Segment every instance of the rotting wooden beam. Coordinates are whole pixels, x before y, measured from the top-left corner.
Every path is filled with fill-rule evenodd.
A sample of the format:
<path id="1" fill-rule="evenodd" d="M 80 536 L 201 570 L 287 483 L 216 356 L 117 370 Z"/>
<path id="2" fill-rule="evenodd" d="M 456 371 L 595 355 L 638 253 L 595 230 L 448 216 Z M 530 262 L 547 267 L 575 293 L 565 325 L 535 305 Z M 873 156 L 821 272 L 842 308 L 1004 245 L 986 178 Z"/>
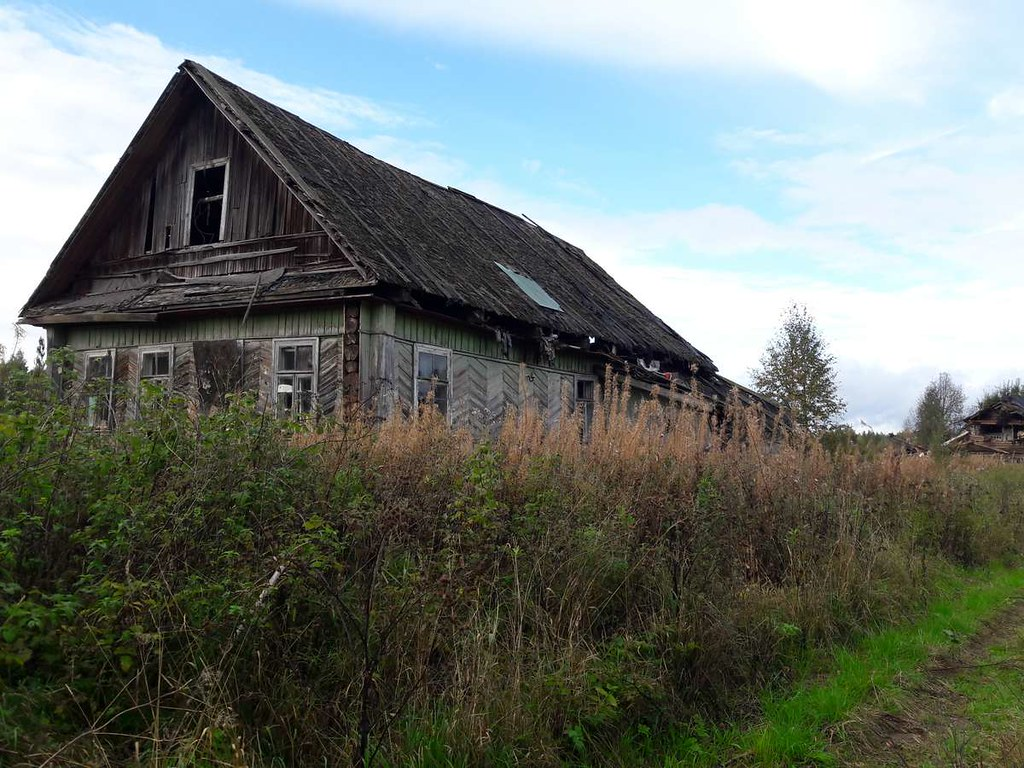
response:
<path id="1" fill-rule="evenodd" d="M 41 326 L 88 323 L 92 322 L 101 323 L 155 323 L 160 318 L 157 313 L 98 312 L 97 312 L 89 313 L 54 314 L 19 318 L 19 323 Z"/>

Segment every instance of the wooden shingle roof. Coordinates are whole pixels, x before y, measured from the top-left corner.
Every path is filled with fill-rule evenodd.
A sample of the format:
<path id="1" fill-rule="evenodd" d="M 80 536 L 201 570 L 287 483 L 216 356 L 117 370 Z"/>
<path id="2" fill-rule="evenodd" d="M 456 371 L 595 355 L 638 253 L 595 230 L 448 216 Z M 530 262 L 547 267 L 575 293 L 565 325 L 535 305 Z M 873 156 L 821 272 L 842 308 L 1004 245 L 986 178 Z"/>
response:
<path id="1" fill-rule="evenodd" d="M 249 137 L 265 143 L 291 181 L 301 189 L 328 232 L 344 241 L 338 244 L 376 281 L 417 291 L 557 332 L 591 336 L 645 356 L 652 353 L 715 370 L 714 363 L 658 318 L 578 248 L 522 218 L 453 188 L 440 186 L 373 157 L 325 131 L 235 85 L 192 61 L 181 66 Z M 519 289 L 497 264 L 503 264 L 533 279 L 558 301 L 562 312 L 542 308 Z"/>
<path id="2" fill-rule="evenodd" d="M 373 157 L 291 113 L 243 89 L 194 62 L 186 60 L 72 237 L 23 311 L 24 316 L 41 316 L 43 304 L 69 311 L 76 298 L 67 294 L 68 274 L 81 267 L 82 247 L 70 248 L 105 194 L 128 188 L 132 150 L 159 117 L 159 105 L 193 83 L 239 131 L 311 213 L 358 272 L 356 283 L 382 291 L 390 286 L 538 328 L 543 332 L 595 338 L 615 348 L 619 354 L 674 361 L 716 372 L 713 362 L 662 321 L 578 248 L 525 219 L 453 188 L 437 185 Z M 557 302 L 561 311 L 544 307 L 528 295 L 509 272 L 528 277 Z M 308 282 L 311 301 L 316 293 L 315 280 Z"/>

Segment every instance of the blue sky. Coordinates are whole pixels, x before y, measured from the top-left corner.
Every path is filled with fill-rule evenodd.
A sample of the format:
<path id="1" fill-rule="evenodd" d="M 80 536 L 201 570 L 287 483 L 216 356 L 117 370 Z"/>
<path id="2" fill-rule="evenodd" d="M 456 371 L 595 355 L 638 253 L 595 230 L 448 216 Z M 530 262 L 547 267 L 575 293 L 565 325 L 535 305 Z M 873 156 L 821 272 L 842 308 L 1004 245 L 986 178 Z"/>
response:
<path id="1" fill-rule="evenodd" d="M 640 1 L 628 4 L 595 0 L 476 0 L 267 0 L 213 3 L 66 2 L 0 4 L 0 96 L 18 118 L 0 124 L 0 181 L 7 213 L 0 221 L 0 251 L 14 277 L 0 288 L 0 317 L 11 321 L 178 64 L 186 55 L 397 165 L 526 215 L 581 246 L 734 379 L 744 382 L 789 301 L 806 302 L 837 357 L 851 423 L 896 430 L 927 381 L 946 369 L 974 395 L 1023 369 L 1018 322 L 1024 280 L 1016 267 L 1024 240 L 1024 58 L 1019 43 L 1024 11 L 1012 2 L 887 2 L 852 4 L 805 0 Z"/>

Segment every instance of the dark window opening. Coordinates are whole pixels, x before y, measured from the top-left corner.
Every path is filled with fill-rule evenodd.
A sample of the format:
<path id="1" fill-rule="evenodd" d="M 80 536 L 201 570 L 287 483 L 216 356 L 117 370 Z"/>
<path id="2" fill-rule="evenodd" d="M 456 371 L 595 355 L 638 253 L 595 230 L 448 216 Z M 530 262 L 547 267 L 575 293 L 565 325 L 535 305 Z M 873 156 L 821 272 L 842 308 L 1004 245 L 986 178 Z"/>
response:
<path id="1" fill-rule="evenodd" d="M 164 350 L 146 351 L 141 354 L 140 380 L 161 386 L 165 389 L 169 389 L 171 366 L 171 355 L 170 350 Z"/>
<path id="2" fill-rule="evenodd" d="M 445 350 L 418 350 L 416 365 L 416 400 L 417 404 L 432 402 L 441 414 L 447 415 L 448 411 L 449 391 L 449 353 Z"/>
<path id="3" fill-rule="evenodd" d="M 146 222 L 144 252 L 149 253 L 153 251 L 156 188 L 156 181 L 155 176 L 151 181 Z"/>
<path id="4" fill-rule="evenodd" d="M 221 240 L 221 233 L 223 222 L 224 196 L 227 168 L 226 163 L 194 170 L 192 200 L 193 199 L 189 245 L 199 245 L 213 243 Z"/>

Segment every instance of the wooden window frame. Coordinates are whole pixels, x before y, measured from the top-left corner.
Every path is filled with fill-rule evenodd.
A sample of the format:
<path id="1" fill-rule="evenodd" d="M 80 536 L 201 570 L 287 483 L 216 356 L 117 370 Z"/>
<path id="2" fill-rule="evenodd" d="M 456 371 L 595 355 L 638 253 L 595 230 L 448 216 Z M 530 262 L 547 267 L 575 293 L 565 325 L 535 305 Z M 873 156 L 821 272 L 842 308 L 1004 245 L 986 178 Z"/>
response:
<path id="1" fill-rule="evenodd" d="M 592 427 L 595 406 L 598 395 L 599 384 L 599 380 L 597 376 L 584 374 L 575 374 L 573 381 L 573 399 L 572 404 L 574 413 L 576 413 L 580 402 L 589 403 L 590 409 L 582 414 L 583 432 L 583 438 L 588 440 Z M 591 400 L 581 400 L 578 395 L 579 391 L 579 384 L 582 382 L 589 382 L 593 384 L 593 394 Z"/>
<path id="2" fill-rule="evenodd" d="M 279 355 L 279 349 L 284 346 L 312 345 L 312 376 L 310 410 L 308 414 L 302 412 L 296 413 L 294 409 L 294 389 L 293 394 L 293 408 L 289 414 L 293 418 L 311 415 L 315 412 L 318 404 L 319 384 L 319 337 L 296 337 L 292 338 L 277 338 L 273 340 L 272 349 L 271 374 L 271 401 L 278 416 L 284 416 L 279 407 L 278 376 L 283 375 L 307 375 L 311 372 L 299 371 L 280 371 L 278 367 Z"/>
<path id="3" fill-rule="evenodd" d="M 111 348 L 97 350 L 92 350 L 84 352 L 83 396 L 85 400 L 87 426 L 93 429 L 111 429 L 113 422 L 113 390 L 116 361 L 116 348 Z M 106 358 L 106 357 L 110 358 L 110 372 L 107 378 L 106 405 L 107 416 L 105 425 L 96 424 L 94 406 L 90 401 L 92 397 L 98 397 L 98 395 L 91 395 L 88 390 L 90 381 L 95 381 L 89 377 L 90 360 Z"/>
<path id="4" fill-rule="evenodd" d="M 444 415 L 449 424 L 452 423 L 453 381 L 453 356 L 452 349 L 434 345 L 417 343 L 413 345 L 412 378 L 412 388 L 414 409 L 418 410 L 419 406 L 418 384 L 420 379 L 418 375 L 419 365 L 419 357 L 422 352 L 446 357 L 447 363 L 448 378 L 445 382 L 447 389 L 446 407 Z"/>
<path id="5" fill-rule="evenodd" d="M 196 248 L 212 246 L 225 241 L 226 223 L 228 216 L 228 204 L 231 173 L 229 156 L 196 163 L 190 166 L 188 197 L 189 201 L 188 218 L 185 229 L 186 237 L 185 247 Z M 195 192 L 195 178 L 198 171 L 220 166 L 225 167 L 223 192 L 221 196 L 221 214 L 218 238 L 215 243 L 191 244 L 192 222 L 196 207 Z M 212 196 L 203 200 L 213 200 L 216 196 Z"/>
<path id="6" fill-rule="evenodd" d="M 174 372 L 174 362 L 175 356 L 174 349 L 174 345 L 153 345 L 138 348 L 138 360 L 136 382 L 136 389 L 137 393 L 141 393 L 141 388 L 142 382 L 148 378 L 153 379 L 161 379 L 166 378 L 166 391 L 169 395 L 173 388 Z M 168 355 L 168 372 L 166 376 L 146 377 L 143 376 L 143 357 L 147 354 L 161 353 L 165 351 Z"/>

